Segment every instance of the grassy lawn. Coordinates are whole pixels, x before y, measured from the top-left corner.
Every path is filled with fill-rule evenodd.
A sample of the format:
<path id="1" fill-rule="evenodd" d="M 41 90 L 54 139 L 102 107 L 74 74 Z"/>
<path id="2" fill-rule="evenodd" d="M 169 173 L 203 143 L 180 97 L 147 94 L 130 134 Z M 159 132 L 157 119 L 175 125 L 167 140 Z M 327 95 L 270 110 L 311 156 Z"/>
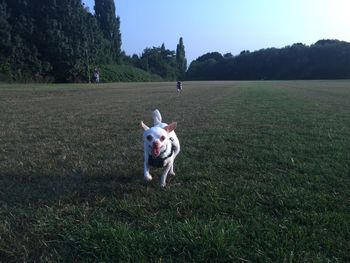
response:
<path id="1" fill-rule="evenodd" d="M 273 82 L 185 82 L 183 93 L 177 94 L 175 83 L 142 83 L 87 85 L 0 85 L 0 262 L 191 262 L 350 262 L 350 81 L 277 81 Z M 151 110 L 159 108 L 165 122 L 178 121 L 177 133 L 182 149 L 175 163 L 176 176 L 169 178 L 167 187 L 164 191 L 159 187 L 160 172 L 153 172 L 154 180 L 147 185 L 143 181 L 143 148 L 140 120 L 152 125 Z"/>

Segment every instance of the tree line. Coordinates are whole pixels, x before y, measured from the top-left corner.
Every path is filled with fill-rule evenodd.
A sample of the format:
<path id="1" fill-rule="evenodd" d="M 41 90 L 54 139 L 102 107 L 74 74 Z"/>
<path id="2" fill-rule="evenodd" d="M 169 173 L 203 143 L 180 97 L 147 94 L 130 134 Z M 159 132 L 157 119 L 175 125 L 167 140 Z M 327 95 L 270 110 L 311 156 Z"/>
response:
<path id="1" fill-rule="evenodd" d="M 186 74 L 186 79 L 191 80 L 271 80 L 308 79 L 346 79 L 350 78 L 350 43 L 337 40 L 320 40 L 309 46 L 299 43 L 279 49 L 275 48 L 262 49 L 254 52 L 246 51 L 242 51 L 239 55 L 235 56 L 229 53 L 223 55 L 218 52 L 210 52 L 199 57 L 191 63 Z"/>
<path id="2" fill-rule="evenodd" d="M 120 29 L 120 19 L 116 14 L 116 10 L 114 0 L 95 0 L 94 15 L 89 11 L 80 0 L 0 0 L 0 80 L 11 81 L 82 82 L 89 82 L 94 68 L 104 65 L 127 65 L 141 69 L 152 74 L 156 74 L 167 80 L 183 78 L 187 67 L 182 37 L 178 45 L 182 44 L 178 52 L 172 51 L 165 48 L 164 44 L 160 47 L 146 48 L 141 55 L 128 56 L 121 50 L 122 40 Z"/>
<path id="3" fill-rule="evenodd" d="M 116 9 L 114 0 L 95 0 L 94 15 L 89 11 L 80 0 L 0 0 L 0 81 L 75 82 L 89 82 L 95 66 L 106 72 L 101 72 L 102 80 L 106 75 L 105 81 L 124 80 L 241 80 L 304 79 L 335 79 L 350 78 L 350 43 L 337 40 L 320 40 L 309 46 L 299 43 L 282 48 L 268 48 L 252 52 L 245 50 L 235 56 L 230 53 L 224 54 L 217 52 L 210 52 L 199 57 L 191 63 L 188 69 L 183 38 L 180 37 L 176 50 L 167 49 L 164 44 L 158 47 L 146 47 L 140 55 L 135 54 L 128 56 L 122 49 L 122 37 L 120 31 L 120 17 L 116 16 Z"/>

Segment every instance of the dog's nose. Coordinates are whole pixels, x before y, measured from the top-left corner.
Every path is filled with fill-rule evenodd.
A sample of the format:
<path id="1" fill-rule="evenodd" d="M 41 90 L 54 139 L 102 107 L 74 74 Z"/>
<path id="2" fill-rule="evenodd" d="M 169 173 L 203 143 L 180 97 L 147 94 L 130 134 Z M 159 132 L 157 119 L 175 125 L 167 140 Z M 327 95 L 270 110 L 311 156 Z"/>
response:
<path id="1" fill-rule="evenodd" d="M 161 144 L 159 140 L 157 140 L 153 142 L 153 146 L 159 146 Z"/>

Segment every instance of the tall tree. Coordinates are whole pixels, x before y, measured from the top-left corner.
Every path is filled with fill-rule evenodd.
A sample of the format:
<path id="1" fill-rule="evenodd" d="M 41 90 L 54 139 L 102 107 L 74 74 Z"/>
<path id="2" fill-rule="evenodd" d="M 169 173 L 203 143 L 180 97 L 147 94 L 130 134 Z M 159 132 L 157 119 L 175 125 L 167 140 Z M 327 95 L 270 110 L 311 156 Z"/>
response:
<path id="1" fill-rule="evenodd" d="M 178 73 L 178 77 L 181 81 L 185 76 L 185 74 L 187 67 L 187 60 L 185 56 L 185 48 L 183 43 L 183 39 L 184 38 L 180 37 L 179 42 L 176 49 L 176 61 Z"/>
<path id="2" fill-rule="evenodd" d="M 10 69 L 9 60 L 11 53 L 11 27 L 7 20 L 9 18 L 9 14 L 7 12 L 7 7 L 6 3 L 2 0 L 0 0 L 0 79 L 10 79 L 11 77 L 11 73 Z"/>
<path id="3" fill-rule="evenodd" d="M 115 5 L 114 0 L 95 0 L 95 4 L 94 8 L 96 17 L 99 23 L 101 29 L 105 38 L 109 41 L 110 47 L 110 54 L 114 62 L 118 62 L 120 57 L 121 51 L 121 43 L 120 22 L 120 18 L 116 16 Z"/>
<path id="4" fill-rule="evenodd" d="M 10 55 L 8 59 L 8 62 L 10 66 L 11 77 L 14 79 L 19 79 L 23 81 L 39 80 L 42 72 L 42 65 L 39 52 L 35 44 L 35 37 L 34 33 L 35 27 L 35 20 L 32 16 L 33 12 L 32 3 L 25 0 L 4 0 L 7 7 L 8 15 L 7 21 L 11 25 L 11 29 L 10 33 L 11 37 L 11 48 Z"/>
<path id="5" fill-rule="evenodd" d="M 160 75 L 163 79 L 171 80 L 175 80 L 177 76 L 177 72 L 175 56 L 175 51 L 173 51 L 166 49 L 164 44 L 162 44 L 161 47 L 146 48 L 140 58 L 139 67 L 154 74 Z"/>
<path id="6" fill-rule="evenodd" d="M 35 37 L 35 42 L 42 55 L 42 60 L 48 61 L 52 68 L 52 72 L 57 82 L 75 82 L 86 81 L 88 77 L 86 63 L 88 43 L 87 34 L 89 31 L 87 27 L 87 13 L 82 5 L 80 0 L 32 0 L 33 8 L 37 11 L 31 16 L 36 20 Z"/>

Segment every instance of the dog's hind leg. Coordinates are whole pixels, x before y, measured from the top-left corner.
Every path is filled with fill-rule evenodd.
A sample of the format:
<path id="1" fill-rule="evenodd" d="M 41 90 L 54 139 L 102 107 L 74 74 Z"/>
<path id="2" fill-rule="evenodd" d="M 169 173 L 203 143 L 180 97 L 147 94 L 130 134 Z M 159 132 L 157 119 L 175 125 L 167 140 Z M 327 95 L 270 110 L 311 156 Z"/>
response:
<path id="1" fill-rule="evenodd" d="M 167 176 L 171 168 L 172 168 L 173 162 L 169 163 L 169 164 L 165 166 L 165 170 L 164 170 L 162 175 L 161 178 L 161 187 L 165 188 L 164 187 L 166 186 L 166 182 Z"/>
<path id="2" fill-rule="evenodd" d="M 171 166 L 168 174 L 174 176 L 175 175 L 174 168 L 174 164 L 171 165 Z"/>
<path id="3" fill-rule="evenodd" d="M 174 146 L 174 151 L 172 164 L 170 169 L 169 174 L 174 176 L 175 175 L 174 168 L 174 162 L 176 157 L 180 151 L 180 146 L 179 144 L 176 146 Z"/>

